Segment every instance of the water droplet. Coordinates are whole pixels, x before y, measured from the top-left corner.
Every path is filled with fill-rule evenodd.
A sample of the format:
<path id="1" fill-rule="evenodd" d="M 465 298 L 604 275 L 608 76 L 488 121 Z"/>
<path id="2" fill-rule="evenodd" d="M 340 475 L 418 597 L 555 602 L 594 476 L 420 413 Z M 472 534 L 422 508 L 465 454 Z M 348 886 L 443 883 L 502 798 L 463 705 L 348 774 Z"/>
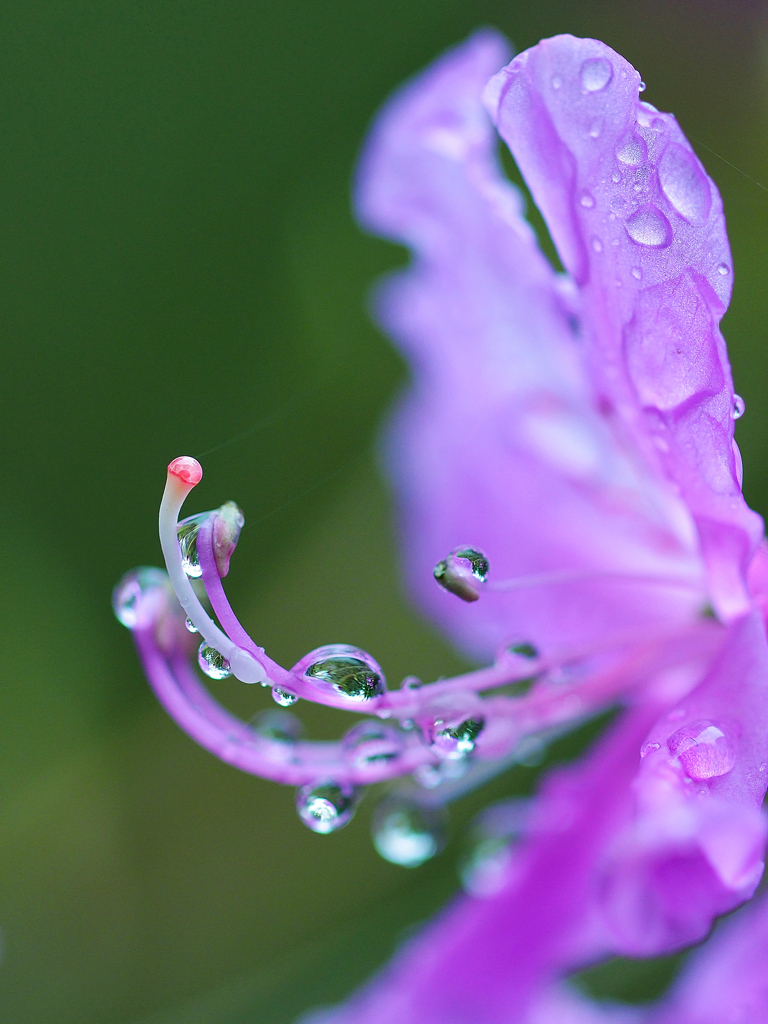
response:
<path id="1" fill-rule="evenodd" d="M 717 267 L 717 272 L 722 276 L 726 276 L 730 273 L 730 268 L 724 263 L 720 263 Z"/>
<path id="2" fill-rule="evenodd" d="M 590 209 L 595 206 L 595 201 L 593 196 L 590 193 L 586 192 L 581 195 L 580 200 L 580 205 L 585 208 Z"/>
<path id="3" fill-rule="evenodd" d="M 256 734 L 271 743 L 286 746 L 291 746 L 302 738 L 304 732 L 302 722 L 289 712 L 273 709 L 261 712 L 253 719 L 251 726 Z"/>
<path id="4" fill-rule="evenodd" d="M 547 751 L 546 745 L 540 737 L 533 735 L 523 737 L 515 749 L 515 760 L 523 766 L 532 768 L 537 767 L 542 764 L 546 757 Z"/>
<path id="5" fill-rule="evenodd" d="M 197 540 L 199 531 L 202 525 L 207 521 L 211 514 L 210 512 L 202 512 L 189 517 L 181 521 L 176 528 L 182 557 L 182 566 L 188 577 L 196 578 L 202 575 L 197 548 Z"/>
<path id="6" fill-rule="evenodd" d="M 745 414 L 745 400 L 739 395 L 734 393 L 731 415 L 734 420 L 740 419 Z"/>
<path id="7" fill-rule="evenodd" d="M 420 689 L 423 684 L 422 680 L 415 676 L 408 676 L 403 679 L 402 688 L 410 690 Z"/>
<path id="8" fill-rule="evenodd" d="M 679 758 L 682 766 L 690 778 L 698 781 L 721 776 L 731 771 L 734 766 L 736 758 L 736 748 L 731 738 L 721 729 L 709 721 L 698 721 L 686 725 L 673 734 L 667 741 L 670 752 Z"/>
<path id="9" fill-rule="evenodd" d="M 299 817 L 312 831 L 322 834 L 327 834 L 337 830 L 347 824 L 353 816 L 359 796 L 357 790 L 350 786 L 342 786 L 330 781 L 325 783 L 303 786 L 297 790 L 296 804 Z"/>
<path id="10" fill-rule="evenodd" d="M 539 657 L 539 651 L 534 645 L 526 641 L 517 641 L 508 645 L 507 649 L 510 653 L 527 659 L 534 660 Z"/>
<path id="11" fill-rule="evenodd" d="M 622 178 L 620 171 L 614 171 L 611 177 L 612 181 L 617 184 L 621 182 Z"/>
<path id="12" fill-rule="evenodd" d="M 640 752 L 640 756 L 642 760 L 649 754 L 654 752 L 660 748 L 661 744 L 657 742 L 651 742 L 642 746 Z"/>
<path id="13" fill-rule="evenodd" d="M 600 137 L 602 131 L 603 123 L 601 119 L 596 119 L 591 122 L 588 133 L 590 138 L 596 139 Z"/>
<path id="14" fill-rule="evenodd" d="M 644 81 L 640 81 L 638 88 L 638 93 L 643 93 L 646 89 L 646 84 Z"/>
<path id="15" fill-rule="evenodd" d="M 185 620 L 185 627 L 189 633 L 194 634 L 199 632 L 197 628 L 190 618 L 187 617 Z"/>
<path id="16" fill-rule="evenodd" d="M 382 695 L 386 688 L 383 672 L 371 656 L 357 648 L 342 644 L 334 644 L 321 647 L 307 655 L 294 667 L 293 671 L 303 675 L 307 680 L 324 692 L 342 696 L 354 702 L 366 702 Z"/>
<path id="17" fill-rule="evenodd" d="M 591 240 L 591 246 L 593 251 L 598 254 L 603 252 L 603 244 L 600 238 L 594 235 Z"/>
<path id="18" fill-rule="evenodd" d="M 551 84 L 552 88 L 557 90 L 562 87 L 563 81 L 560 75 L 554 74 L 551 79 Z"/>
<path id="19" fill-rule="evenodd" d="M 403 745 L 403 739 L 396 728 L 375 720 L 368 720 L 359 723 L 351 728 L 342 739 L 341 744 L 345 758 L 358 769 L 373 768 L 392 761 L 400 755 Z"/>
<path id="20" fill-rule="evenodd" d="M 690 223 L 698 223 L 706 219 L 709 214 L 711 206 L 711 192 L 709 184 L 694 155 L 678 144 L 670 143 L 665 150 L 660 162 L 658 171 L 660 184 L 665 195 L 677 212 Z"/>
<path id="21" fill-rule="evenodd" d="M 475 821 L 470 832 L 468 849 L 459 862 L 459 874 L 465 891 L 477 897 L 488 897 L 497 893 L 506 881 L 513 856 L 513 845 L 526 833 L 533 801 L 517 798 L 496 802 L 486 808 Z"/>
<path id="22" fill-rule="evenodd" d="M 613 69 L 611 64 L 606 58 L 590 58 L 584 61 L 581 67 L 580 75 L 583 88 L 588 92 L 597 92 L 603 90 L 610 82 L 613 76 Z"/>
<path id="23" fill-rule="evenodd" d="M 211 678 L 217 680 L 225 678 L 231 675 L 232 673 L 229 661 L 217 650 L 204 641 L 200 646 L 198 650 L 198 663 L 203 672 Z"/>
<path id="24" fill-rule="evenodd" d="M 649 247 L 658 248 L 668 247 L 674 238 L 671 226 L 664 214 L 651 203 L 643 205 L 625 221 L 625 228 L 630 239 L 637 244 Z"/>
<path id="25" fill-rule="evenodd" d="M 636 266 L 632 268 L 630 272 L 633 278 L 639 281 L 643 278 L 643 273 L 641 268 Z"/>
<path id="26" fill-rule="evenodd" d="M 439 562 L 433 570 L 433 574 L 438 583 L 451 593 L 468 602 L 476 601 L 479 597 L 476 582 L 486 582 L 489 571 L 489 561 L 478 549 L 467 547 L 455 549 L 446 560 Z"/>
<path id="27" fill-rule="evenodd" d="M 213 546 L 214 556 L 219 576 L 223 578 L 228 574 L 230 559 L 238 541 L 240 533 L 245 521 L 243 513 L 234 501 L 228 501 L 216 511 L 213 526 Z"/>
<path id="28" fill-rule="evenodd" d="M 440 759 L 459 759 L 465 757 L 474 749 L 476 741 L 484 726 L 484 721 L 482 717 L 467 718 L 457 722 L 441 715 L 434 720 L 431 727 L 428 731 L 430 748 Z"/>
<path id="29" fill-rule="evenodd" d="M 628 166 L 638 166 L 643 163 L 647 156 L 647 147 L 645 141 L 641 138 L 635 135 L 631 135 L 624 138 L 616 150 L 616 157 L 622 163 Z"/>
<path id="30" fill-rule="evenodd" d="M 284 687 L 274 685 L 272 688 L 272 696 L 275 702 L 282 707 L 287 707 L 296 703 L 299 698 L 294 692 Z"/>
<path id="31" fill-rule="evenodd" d="M 372 826 L 372 835 L 375 848 L 385 860 L 404 867 L 415 868 L 432 858 L 445 847 L 445 813 L 441 808 L 425 807 L 395 797 L 384 801 L 379 805 L 375 813 Z"/>
<path id="32" fill-rule="evenodd" d="M 150 625 L 168 595 L 169 583 L 167 572 L 153 567 L 140 567 L 125 574 L 115 587 L 112 596 L 112 605 L 114 613 L 120 623 L 131 630 L 143 625 Z"/>

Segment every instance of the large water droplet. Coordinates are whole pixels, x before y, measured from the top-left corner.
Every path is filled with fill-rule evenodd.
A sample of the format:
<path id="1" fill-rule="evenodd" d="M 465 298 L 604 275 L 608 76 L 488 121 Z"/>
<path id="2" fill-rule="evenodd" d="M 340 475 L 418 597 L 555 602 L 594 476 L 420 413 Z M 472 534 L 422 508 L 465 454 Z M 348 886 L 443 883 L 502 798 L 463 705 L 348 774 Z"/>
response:
<path id="1" fill-rule="evenodd" d="M 282 707 L 286 707 L 291 706 L 297 702 L 299 698 L 297 694 L 287 688 L 276 685 L 272 687 L 272 696 L 275 702 Z"/>
<path id="2" fill-rule="evenodd" d="M 484 554 L 474 547 L 457 548 L 449 554 L 447 559 L 438 563 L 433 570 L 434 577 L 438 583 L 451 593 L 468 602 L 476 601 L 479 597 L 477 585 L 486 581 L 489 573 L 489 563 Z"/>
<path id="3" fill-rule="evenodd" d="M 294 667 L 293 671 L 303 675 L 310 682 L 324 692 L 342 696 L 354 702 L 366 702 L 382 695 L 386 688 L 383 672 L 372 657 L 360 649 L 345 644 L 334 644 L 321 647 L 307 655 Z"/>
<path id="4" fill-rule="evenodd" d="M 581 67 L 580 75 L 583 88 L 588 92 L 597 92 L 603 90 L 610 82 L 613 76 L 613 69 L 611 64 L 606 58 L 590 58 L 584 61 Z"/>
<path id="5" fill-rule="evenodd" d="M 337 830 L 349 822 L 354 814 L 359 793 L 351 786 L 341 786 L 333 782 L 326 782 L 320 784 L 303 786 L 297 791 L 296 804 L 299 817 L 312 831 L 322 834 L 327 834 Z"/>
<path id="6" fill-rule="evenodd" d="M 459 759 L 465 757 L 474 749 L 476 741 L 484 726 L 484 721 L 482 717 L 469 717 L 459 721 L 452 721 L 450 717 L 441 713 L 433 722 L 428 735 L 430 748 L 440 759 Z"/>
<path id="7" fill-rule="evenodd" d="M 638 166 L 646 159 L 647 153 L 647 147 L 645 141 L 639 136 L 631 135 L 624 138 L 617 148 L 616 153 L 617 159 L 622 163 L 628 166 Z"/>
<path id="8" fill-rule="evenodd" d="M 669 246 L 674 238 L 671 226 L 664 214 L 655 206 L 649 203 L 642 206 L 625 221 L 625 228 L 631 240 L 640 245 L 656 248 L 663 248 Z"/>
<path id="9" fill-rule="evenodd" d="M 182 557 L 182 565 L 187 576 L 194 578 L 202 576 L 197 547 L 197 541 L 199 530 L 210 516 L 211 512 L 203 512 L 189 517 L 181 521 L 176 528 Z"/>
<path id="10" fill-rule="evenodd" d="M 693 155 L 677 143 L 670 143 L 662 156 L 658 170 L 660 184 L 667 198 L 678 213 L 691 223 L 697 223 L 707 219 L 711 206 L 711 191 L 707 180 Z"/>
<path id="11" fill-rule="evenodd" d="M 670 752 L 678 758 L 689 777 L 695 780 L 704 780 L 724 775 L 731 771 L 734 766 L 736 758 L 736 748 L 734 742 L 724 730 L 708 721 L 700 721 L 686 724 L 667 740 Z"/>
<path id="12" fill-rule="evenodd" d="M 361 769 L 372 768 L 392 761 L 398 757 L 403 747 L 402 737 L 395 727 L 375 720 L 367 720 L 359 723 L 351 728 L 342 739 L 342 748 L 345 758 L 356 767 Z"/>
<path id="13" fill-rule="evenodd" d="M 731 415 L 734 420 L 740 419 L 745 414 L 745 400 L 739 395 L 734 393 Z"/>
<path id="14" fill-rule="evenodd" d="M 198 650 L 198 662 L 203 672 L 212 679 L 218 680 L 226 678 L 232 674 L 231 666 L 228 660 L 217 650 L 204 641 L 200 646 Z"/>
<path id="15" fill-rule="evenodd" d="M 153 567 L 140 567 L 125 574 L 115 587 L 112 596 L 112 606 L 119 623 L 132 630 L 143 625 L 148 625 L 154 620 L 154 614 L 166 599 L 169 586 L 168 574 L 164 571 Z"/>
<path id="16" fill-rule="evenodd" d="M 375 848 L 384 859 L 401 866 L 411 868 L 417 867 L 433 857 L 443 849 L 445 844 L 445 815 L 441 808 L 424 807 L 395 797 L 384 801 L 379 805 L 375 813 L 372 826 L 372 835 Z"/>

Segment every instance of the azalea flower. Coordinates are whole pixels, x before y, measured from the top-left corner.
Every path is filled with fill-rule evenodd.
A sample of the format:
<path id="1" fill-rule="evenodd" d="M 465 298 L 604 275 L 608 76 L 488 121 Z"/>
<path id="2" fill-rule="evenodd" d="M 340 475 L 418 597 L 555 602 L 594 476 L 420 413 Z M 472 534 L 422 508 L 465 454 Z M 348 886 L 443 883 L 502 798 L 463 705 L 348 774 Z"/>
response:
<path id="1" fill-rule="evenodd" d="M 150 682 L 169 713 L 197 742 L 238 768 L 296 786 L 299 817 L 316 832 L 329 832 L 350 821 L 365 784 L 390 781 L 390 791 L 375 815 L 374 842 L 384 857 L 412 868 L 441 849 L 444 805 L 529 754 L 532 745 L 620 701 L 622 711 L 584 760 L 549 776 L 532 804 L 490 808 L 484 824 L 494 852 L 471 866 L 463 895 L 400 952 L 389 967 L 345 1006 L 312 1019 L 340 1024 L 494 1024 L 638 1019 L 634 1011 L 596 1008 L 563 985 L 566 974 L 610 955 L 656 956 L 704 938 L 715 918 L 752 896 L 762 874 L 767 825 L 760 808 L 768 779 L 768 661 L 764 617 L 768 593 L 768 564 L 761 520 L 744 503 L 733 422 L 741 413 L 718 323 L 730 299 L 733 272 L 720 197 L 673 117 L 640 100 L 640 76 L 604 43 L 559 35 L 511 60 L 502 37 L 484 30 L 448 54 L 395 95 L 377 119 L 361 159 L 355 197 L 362 226 L 411 248 L 414 262 L 381 286 L 377 315 L 410 364 L 413 379 L 387 430 L 387 465 L 398 496 L 406 575 L 416 600 L 466 651 L 490 666 L 433 684 L 411 678 L 392 690 L 374 657 L 350 645 L 330 643 L 283 669 L 247 634 L 229 606 L 222 583 L 245 518 L 234 503 L 178 521 L 180 508 L 203 474 L 195 459 L 181 457 L 170 464 L 159 524 L 167 571 L 143 568 L 125 576 L 115 591 L 115 612 L 131 628 Z M 284 709 L 304 699 L 374 716 L 352 727 L 337 744 L 305 741 L 298 720 L 283 709 L 242 723 L 211 698 L 192 664 L 209 676 L 263 684 Z M 552 269 L 523 216 L 523 200 L 499 168 L 498 135 L 508 145 L 548 226 L 565 272 Z M 216 623 L 190 582 L 200 577 Z"/>

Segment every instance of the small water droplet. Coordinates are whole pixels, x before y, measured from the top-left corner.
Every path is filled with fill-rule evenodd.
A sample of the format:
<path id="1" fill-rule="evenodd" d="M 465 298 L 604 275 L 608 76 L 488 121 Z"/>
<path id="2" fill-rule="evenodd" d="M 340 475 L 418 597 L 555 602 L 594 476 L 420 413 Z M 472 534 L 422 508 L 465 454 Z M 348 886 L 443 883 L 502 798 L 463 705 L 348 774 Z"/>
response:
<path id="1" fill-rule="evenodd" d="M 745 412 L 745 400 L 739 395 L 734 393 L 731 413 L 732 419 L 737 420 L 743 416 Z"/>
<path id="2" fill-rule="evenodd" d="M 223 679 L 231 675 L 232 672 L 229 661 L 217 650 L 204 641 L 200 646 L 198 650 L 198 662 L 200 667 L 205 674 L 211 678 L 216 680 Z"/>
<path id="3" fill-rule="evenodd" d="M 611 178 L 613 182 L 617 184 L 621 182 L 622 178 L 621 173 L 617 170 L 612 173 Z"/>
<path id="4" fill-rule="evenodd" d="M 185 620 L 185 627 L 189 633 L 194 634 L 199 632 L 197 628 L 191 619 L 187 617 Z"/>
<path id="5" fill-rule="evenodd" d="M 476 584 L 486 582 L 489 571 L 489 562 L 483 553 L 473 547 L 454 549 L 447 559 L 438 563 L 433 570 L 434 577 L 438 583 L 451 593 L 468 602 L 478 601 L 479 594 Z"/>
<path id="6" fill-rule="evenodd" d="M 197 548 L 197 540 L 200 528 L 207 521 L 211 514 L 210 512 L 203 512 L 189 517 L 180 522 L 177 527 L 177 532 L 182 558 L 182 566 L 188 577 L 196 578 L 202 575 Z"/>
<path id="7" fill-rule="evenodd" d="M 532 643 L 525 641 L 516 641 L 508 645 L 507 649 L 510 653 L 529 660 L 536 660 L 539 656 L 539 651 Z"/>
<path id="8" fill-rule="evenodd" d="M 580 71 L 581 83 L 586 92 L 598 92 L 607 87 L 613 76 L 613 69 L 611 64 L 607 59 L 600 57 L 598 58 L 590 58 L 584 61 Z"/>
<path id="9" fill-rule="evenodd" d="M 585 208 L 590 209 L 595 206 L 595 201 L 593 196 L 590 193 L 586 192 L 581 195 L 580 200 L 580 205 Z"/>
<path id="10" fill-rule="evenodd" d="M 403 679 L 402 688 L 410 690 L 414 690 L 419 689 L 423 685 L 422 680 L 415 676 L 408 676 Z"/>
<path id="11" fill-rule="evenodd" d="M 638 88 L 639 93 L 643 93 L 646 89 L 646 84 L 644 81 L 640 81 Z"/>
<path id="12" fill-rule="evenodd" d="M 272 686 L 272 696 L 275 702 L 282 707 L 289 707 L 296 703 L 299 699 L 297 694 L 287 688 L 276 685 Z"/>
<path id="13" fill-rule="evenodd" d="M 432 858 L 445 847 L 445 812 L 440 808 L 426 807 L 395 797 L 382 802 L 375 812 L 372 827 L 372 835 L 375 848 L 385 860 L 404 867 L 415 868 Z"/>
<path id="14" fill-rule="evenodd" d="M 733 769 L 736 758 L 736 748 L 731 738 L 720 728 L 708 721 L 698 721 L 686 725 L 673 734 L 667 741 L 671 754 L 678 757 L 682 766 L 690 778 L 698 781 L 725 775 Z"/>
<path id="15" fill-rule="evenodd" d="M 596 139 L 600 137 L 602 131 L 603 123 L 601 119 L 595 119 L 590 124 L 588 133 L 590 138 Z"/>
<path id="16" fill-rule="evenodd" d="M 676 211 L 685 219 L 691 223 L 699 223 L 708 217 L 711 206 L 711 192 L 709 184 L 694 155 L 683 147 L 675 143 L 670 143 L 664 152 L 659 165 L 659 179 L 663 192 Z"/>
<path id="17" fill-rule="evenodd" d="M 553 89 L 558 90 L 562 87 L 563 81 L 560 75 L 554 74 L 551 78 L 551 85 Z"/>
<path id="18" fill-rule="evenodd" d="M 731 270 L 726 263 L 720 263 L 717 267 L 717 272 L 722 276 L 727 276 Z"/>
<path id="19" fill-rule="evenodd" d="M 393 761 L 400 755 L 403 745 L 403 739 L 396 728 L 375 720 L 368 720 L 359 723 L 351 728 L 344 736 L 341 742 L 342 750 L 346 759 L 357 768 L 372 768 Z"/>
<path id="20" fill-rule="evenodd" d="M 159 602 L 164 602 L 168 593 L 169 582 L 167 573 L 159 568 L 149 567 L 140 567 L 125 574 L 120 580 L 114 589 L 112 597 L 112 605 L 115 616 L 122 625 L 131 630 L 143 625 L 149 625 L 154 619 L 154 614 L 159 608 Z"/>
<path id="21" fill-rule="evenodd" d="M 366 702 L 382 695 L 386 688 L 383 672 L 371 656 L 358 648 L 342 644 L 331 644 L 319 648 L 307 655 L 294 667 L 293 671 L 304 676 L 310 682 L 324 692 L 342 696 L 354 702 Z"/>
<path id="22" fill-rule="evenodd" d="M 591 240 L 591 246 L 594 252 L 599 254 L 603 252 L 603 244 L 600 238 L 594 235 Z"/>
<path id="23" fill-rule="evenodd" d="M 633 278 L 639 281 L 643 278 L 643 273 L 641 268 L 636 266 L 632 268 L 630 272 Z"/>
<path id="24" fill-rule="evenodd" d="M 616 150 L 616 157 L 622 163 L 628 166 L 639 166 L 646 159 L 647 153 L 647 147 L 645 141 L 640 137 L 631 135 L 624 138 Z"/>
<path id="25" fill-rule="evenodd" d="M 647 755 L 656 751 L 660 749 L 661 744 L 657 742 L 651 742 L 642 746 L 640 752 L 640 756 L 643 760 Z"/>
<path id="26" fill-rule="evenodd" d="M 304 732 L 302 723 L 298 718 L 289 712 L 276 709 L 262 711 L 253 719 L 251 726 L 256 734 L 271 743 L 287 746 L 291 746 L 302 738 Z"/>
<path id="27" fill-rule="evenodd" d="M 322 834 L 327 834 L 337 830 L 347 824 L 353 817 L 359 795 L 355 788 L 350 786 L 341 786 L 332 781 L 319 784 L 303 786 L 297 790 L 296 804 L 299 817 L 312 831 Z"/>
<path id="28" fill-rule="evenodd" d="M 637 244 L 654 248 L 664 248 L 669 246 L 674 238 L 671 226 L 664 214 L 655 206 L 649 203 L 642 206 L 625 221 L 625 228 L 630 239 Z"/>
<path id="29" fill-rule="evenodd" d="M 430 749 L 441 759 L 451 760 L 465 757 L 473 750 L 484 725 L 483 717 L 469 718 L 456 722 L 447 717 L 436 717 L 428 733 Z"/>

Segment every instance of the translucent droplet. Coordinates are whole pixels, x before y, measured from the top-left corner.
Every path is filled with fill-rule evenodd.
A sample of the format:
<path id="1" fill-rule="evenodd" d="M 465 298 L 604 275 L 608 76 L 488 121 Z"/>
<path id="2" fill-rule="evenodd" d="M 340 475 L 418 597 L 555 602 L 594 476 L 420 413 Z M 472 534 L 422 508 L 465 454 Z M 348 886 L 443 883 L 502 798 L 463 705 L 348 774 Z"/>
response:
<path id="1" fill-rule="evenodd" d="M 197 628 L 194 624 L 191 619 L 187 617 L 185 620 L 185 626 L 188 632 L 194 634 L 199 632 Z"/>
<path id="2" fill-rule="evenodd" d="M 642 279 L 643 275 L 642 269 L 638 266 L 631 268 L 630 274 L 638 281 Z"/>
<path id="3" fill-rule="evenodd" d="M 625 221 L 625 228 L 630 239 L 637 244 L 654 248 L 663 248 L 669 246 L 674 238 L 671 226 L 664 214 L 655 206 L 649 203 L 641 207 Z"/>
<path id="4" fill-rule="evenodd" d="M 213 679 L 219 680 L 230 676 L 232 672 L 229 661 L 217 650 L 204 641 L 200 646 L 198 650 L 198 662 L 203 672 L 208 676 Z"/>
<path id="5" fill-rule="evenodd" d="M 745 400 L 739 395 L 734 393 L 731 415 L 734 420 L 740 419 L 745 414 Z"/>
<path id="6" fill-rule="evenodd" d="M 197 548 L 197 540 L 199 531 L 202 525 L 207 521 L 211 514 L 210 512 L 204 512 L 186 518 L 178 524 L 177 531 L 182 558 L 182 566 L 188 577 L 196 578 L 202 575 Z"/>
<path id="7" fill-rule="evenodd" d="M 722 276 L 726 276 L 730 273 L 730 268 L 724 263 L 720 263 L 717 267 L 717 272 Z"/>
<path id="8" fill-rule="evenodd" d="M 586 192 L 581 195 L 580 200 L 580 205 L 585 208 L 590 209 L 595 206 L 595 201 L 593 196 L 590 193 Z"/>
<path id="9" fill-rule="evenodd" d="M 611 64 L 607 59 L 601 57 L 597 58 L 590 58 L 584 61 L 581 67 L 580 75 L 583 88 L 588 92 L 597 92 L 603 90 L 610 82 L 613 76 L 613 69 Z"/>
<path id="10" fill-rule="evenodd" d="M 639 93 L 643 93 L 646 89 L 646 84 L 644 81 L 640 81 L 638 88 Z"/>
<path id="11" fill-rule="evenodd" d="M 551 84 L 552 88 L 557 90 L 562 87 L 563 81 L 560 75 L 556 74 L 551 77 Z"/>
<path id="12" fill-rule="evenodd" d="M 140 567 L 125 574 L 115 587 L 112 596 L 112 606 L 116 617 L 121 624 L 132 630 L 143 625 L 150 625 L 154 618 L 154 613 L 160 610 L 161 602 L 165 601 L 168 593 L 169 583 L 167 572 L 153 567 Z"/>
<path id="13" fill-rule="evenodd" d="M 303 786 L 297 790 L 296 805 L 300 819 L 314 832 L 325 834 L 335 831 L 347 824 L 354 815 L 359 793 L 351 786 L 341 786 L 333 782 L 327 782 L 316 785 Z"/>
<path id="14" fill-rule="evenodd" d="M 599 254 L 603 252 L 603 244 L 600 238 L 594 235 L 591 240 L 591 245 L 592 249 L 595 253 Z"/>
<path id="15" fill-rule="evenodd" d="M 507 649 L 512 654 L 528 659 L 533 660 L 539 658 L 539 651 L 534 645 L 526 641 L 516 641 L 509 645 Z"/>
<path id="16" fill-rule="evenodd" d="M 439 562 L 433 570 L 433 574 L 438 583 L 451 593 L 468 602 L 478 601 L 479 593 L 476 584 L 486 582 L 489 571 L 489 562 L 483 553 L 473 547 L 454 549 L 446 560 Z"/>
<path id="17" fill-rule="evenodd" d="M 612 181 L 617 184 L 621 182 L 622 178 L 620 171 L 614 171 L 611 177 Z"/>
<path id="18" fill-rule="evenodd" d="M 385 860 L 404 867 L 415 868 L 432 858 L 445 847 L 445 815 L 441 808 L 424 807 L 395 797 L 382 802 L 376 810 L 372 825 L 372 835 L 375 848 Z"/>
<path id="19" fill-rule="evenodd" d="M 282 707 L 287 707 L 294 704 L 299 700 L 298 695 L 286 688 L 276 685 L 272 687 L 272 696 L 275 702 Z"/>
<path id="20" fill-rule="evenodd" d="M 628 166 L 639 166 L 646 159 L 647 153 L 647 147 L 645 141 L 640 137 L 633 135 L 625 137 L 616 150 L 617 159 L 622 163 Z"/>
<path id="21" fill-rule="evenodd" d="M 709 214 L 711 206 L 711 192 L 709 184 L 694 155 L 677 143 L 670 143 L 665 150 L 660 162 L 658 171 L 660 184 L 665 195 L 677 212 L 690 223 L 698 223 L 706 219 Z"/>
<path id="22" fill-rule="evenodd" d="M 480 717 L 467 718 L 457 723 L 453 723 L 443 717 L 436 717 L 429 732 L 430 749 L 441 759 L 459 759 L 465 757 L 474 749 L 476 741 L 484 726 L 484 720 Z"/>
<path id="23" fill-rule="evenodd" d="M 494 803 L 483 811 L 474 822 L 469 837 L 468 849 L 459 862 L 459 872 L 463 887 L 469 893 L 477 897 L 488 897 L 497 893 L 507 880 L 513 855 L 513 845 L 526 833 L 532 805 L 530 800 L 515 798 Z"/>
<path id="24" fill-rule="evenodd" d="M 304 730 L 301 721 L 289 712 L 273 709 L 261 712 L 253 719 L 251 726 L 256 734 L 271 743 L 287 746 L 294 744 L 302 738 Z"/>
<path id="25" fill-rule="evenodd" d="M 709 721 L 698 721 L 684 726 L 671 736 L 667 742 L 671 754 L 678 757 L 682 766 L 689 777 L 697 781 L 725 775 L 733 769 L 736 758 L 735 744 L 725 731 Z"/>
<path id="26" fill-rule="evenodd" d="M 372 768 L 393 761 L 400 755 L 403 745 L 403 738 L 395 727 L 375 720 L 367 720 L 359 723 L 351 728 L 342 739 L 342 750 L 346 759 L 359 769 Z"/>
<path id="27" fill-rule="evenodd" d="M 294 667 L 293 671 L 303 675 L 307 680 L 324 692 L 342 696 L 354 702 L 367 702 L 382 695 L 386 688 L 383 672 L 371 656 L 358 648 L 342 644 L 334 644 L 321 647 L 307 655 Z"/>

